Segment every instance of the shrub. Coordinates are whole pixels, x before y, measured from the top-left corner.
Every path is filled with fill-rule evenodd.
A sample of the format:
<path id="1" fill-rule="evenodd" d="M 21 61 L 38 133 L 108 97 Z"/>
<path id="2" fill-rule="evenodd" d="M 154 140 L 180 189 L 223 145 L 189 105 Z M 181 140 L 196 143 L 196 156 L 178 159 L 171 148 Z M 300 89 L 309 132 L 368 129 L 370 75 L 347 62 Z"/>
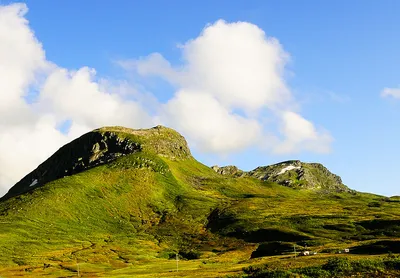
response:
<path id="1" fill-rule="evenodd" d="M 352 262 L 353 271 L 358 272 L 363 272 L 361 273 L 370 272 L 384 272 L 385 268 L 385 267 L 384 263 L 380 260 L 373 260 L 363 259 L 365 260 L 360 260 Z"/>
<path id="2" fill-rule="evenodd" d="M 325 270 L 328 271 L 333 275 L 335 276 L 344 275 L 351 273 L 353 269 L 352 270 L 352 265 L 350 261 L 346 258 L 331 258 L 321 267 Z"/>
<path id="3" fill-rule="evenodd" d="M 244 273 L 248 274 L 249 275 L 245 277 L 252 278 L 288 278 L 295 277 L 297 276 L 289 271 L 279 270 L 272 270 L 268 269 L 268 265 L 266 263 L 265 265 L 259 266 L 251 266 L 243 268 Z"/>
<path id="4" fill-rule="evenodd" d="M 390 258 L 385 260 L 384 263 L 384 264 L 387 269 L 394 270 L 400 270 L 400 257 L 393 257 L 395 258 Z"/>
<path id="5" fill-rule="evenodd" d="M 313 267 L 307 267 L 294 270 L 298 273 L 303 275 L 303 277 L 324 278 L 332 277 L 332 276 L 329 271 L 322 269 L 321 266 L 317 266 Z"/>
<path id="6" fill-rule="evenodd" d="M 291 272 L 282 270 L 266 270 L 254 274 L 249 277 L 256 278 L 289 278 L 296 277 Z"/>
<path id="7" fill-rule="evenodd" d="M 264 264 L 266 265 L 260 266 L 253 266 L 251 265 L 247 267 L 245 267 L 242 269 L 244 273 L 249 274 L 253 274 L 257 272 L 259 272 L 263 270 L 266 270 L 268 267 L 268 265 Z"/>

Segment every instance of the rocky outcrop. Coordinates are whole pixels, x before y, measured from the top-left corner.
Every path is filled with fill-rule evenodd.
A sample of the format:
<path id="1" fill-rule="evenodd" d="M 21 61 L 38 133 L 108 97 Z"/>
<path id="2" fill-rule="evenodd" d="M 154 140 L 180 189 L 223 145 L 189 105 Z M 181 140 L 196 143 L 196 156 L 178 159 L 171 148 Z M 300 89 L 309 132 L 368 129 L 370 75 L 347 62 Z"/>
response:
<path id="1" fill-rule="evenodd" d="M 94 131 L 103 133 L 106 132 L 112 132 L 123 138 L 129 138 L 133 141 L 141 144 L 143 148 L 143 151 L 150 152 L 167 158 L 173 160 L 179 160 L 192 158 L 190 150 L 184 137 L 174 130 L 160 125 L 149 129 L 131 129 L 123 127 L 105 127 Z"/>
<path id="2" fill-rule="evenodd" d="M 242 171 L 234 166 L 221 167 L 215 166 L 212 167 L 216 172 L 225 175 L 229 175 L 237 177 L 245 177 L 243 176 L 253 177 L 265 181 L 274 182 L 284 186 L 295 188 L 314 189 L 322 189 L 337 192 L 350 191 L 348 187 L 343 184 L 340 177 L 332 173 L 325 167 L 321 164 L 317 163 L 307 163 L 296 160 L 291 160 L 272 165 L 259 167 L 251 171 L 247 172 Z"/>
<path id="3" fill-rule="evenodd" d="M 236 167 L 231 165 L 229 166 L 220 167 L 215 165 L 211 167 L 214 171 L 218 173 L 223 175 L 227 175 L 236 177 L 240 177 L 245 175 L 245 172 Z"/>

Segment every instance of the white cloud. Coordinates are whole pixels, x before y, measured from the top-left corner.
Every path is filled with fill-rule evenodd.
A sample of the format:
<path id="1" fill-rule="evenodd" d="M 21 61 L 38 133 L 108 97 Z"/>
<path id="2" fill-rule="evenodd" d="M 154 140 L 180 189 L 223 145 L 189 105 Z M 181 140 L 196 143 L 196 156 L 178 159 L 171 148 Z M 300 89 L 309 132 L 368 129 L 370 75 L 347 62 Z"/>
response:
<path id="1" fill-rule="evenodd" d="M 153 53 L 148 56 L 144 58 L 137 60 L 118 61 L 117 63 L 121 66 L 127 70 L 137 71 L 139 75 L 144 75 L 142 76 L 151 75 L 156 75 L 161 76 L 169 81 L 178 84 L 183 81 L 178 79 L 181 77 L 178 72 L 172 68 L 171 64 L 159 53 Z"/>
<path id="2" fill-rule="evenodd" d="M 325 152 L 329 150 L 332 139 L 327 132 L 318 130 L 311 122 L 306 120 L 297 112 L 299 106 L 285 83 L 284 72 L 289 56 L 275 38 L 269 37 L 257 26 L 246 22 L 228 23 L 221 20 L 206 27 L 198 37 L 180 46 L 184 63 L 174 68 L 159 52 L 138 60 L 120 62 L 122 66 L 143 76 L 156 75 L 164 78 L 178 88 L 176 94 L 164 107 L 163 120 L 183 133 L 191 142 L 204 151 L 224 153 L 237 151 L 250 146 L 258 146 L 274 152 L 287 153 L 306 151 Z M 269 125 L 264 125 L 260 115 L 270 114 Z M 273 136 L 274 130 L 282 132 Z"/>
<path id="3" fill-rule="evenodd" d="M 175 97 L 165 105 L 165 118 L 167 123 L 174 126 L 183 133 L 188 135 L 188 139 L 195 144 L 200 151 L 217 150 L 222 153 L 226 153 L 235 150 L 237 151 L 257 142 L 261 136 L 262 132 L 262 128 L 257 121 L 243 117 L 232 113 L 218 102 L 213 96 L 199 92 L 187 91 L 182 90 L 176 93 Z"/>
<path id="4" fill-rule="evenodd" d="M 381 96 L 384 97 L 392 97 L 396 99 L 400 99 L 400 88 L 384 88 L 382 92 L 381 91 Z"/>
<path id="5" fill-rule="evenodd" d="M 107 85 L 105 88 L 95 81 L 95 70 L 85 67 L 75 71 L 69 71 L 65 69 L 58 69 L 52 72 L 48 77 L 41 90 L 41 94 L 39 100 L 39 104 L 43 106 L 42 109 L 49 109 L 63 121 L 68 119 L 81 124 L 94 128 L 104 125 L 120 125 L 141 127 L 151 124 L 151 119 L 140 106 L 136 101 L 127 100 L 116 93 L 112 94 L 107 92 Z"/>
<path id="6" fill-rule="evenodd" d="M 186 76 L 184 87 L 195 88 L 214 96 L 224 105 L 230 108 L 242 109 L 250 113 L 265 106 L 272 107 L 281 104 L 287 104 L 291 97 L 290 93 L 286 87 L 283 77 L 283 72 L 288 56 L 275 38 L 267 37 L 263 31 L 255 25 L 246 22 L 228 23 L 220 20 L 204 29 L 201 35 L 197 38 L 188 42 L 182 46 L 184 58 L 186 62 L 185 72 Z"/>
<path id="7" fill-rule="evenodd" d="M 33 85 L 36 75 L 46 68 L 46 63 L 44 59 L 44 52 L 28 26 L 27 20 L 23 17 L 27 11 L 27 7 L 22 4 L 15 4 L 4 7 L 0 6 L 0 97 L 0 124 L 11 123 L 15 125 L 22 124 L 27 120 L 31 120 L 32 116 L 26 103 L 23 98 L 26 93 L 29 86 Z M 14 112 L 18 109 L 18 113 Z"/>
<path id="8" fill-rule="evenodd" d="M 64 144 L 90 130 L 104 125 L 122 125 L 134 128 L 147 127 L 160 123 L 176 128 L 188 138 L 190 144 L 200 150 L 227 154 L 253 146 L 269 146 L 270 151 L 290 153 L 304 150 L 321 152 L 328 151 L 331 138 L 329 134 L 314 127 L 312 123 L 304 119 L 297 110 L 298 105 L 287 86 L 284 77 L 284 72 L 289 56 L 275 38 L 269 37 L 257 26 L 246 22 L 228 23 L 220 21 L 206 27 L 198 37 L 181 45 L 183 65 L 174 66 L 159 53 L 155 53 L 139 60 L 120 62 L 125 69 L 134 70 L 140 76 L 156 75 L 164 78 L 176 88 L 176 93 L 162 104 L 153 95 L 139 91 L 131 86 L 129 82 L 97 78 L 95 70 L 88 67 L 73 70 L 62 68 L 47 60 L 42 45 L 36 38 L 25 17 L 28 10 L 25 4 L 12 4 L 7 6 L 0 6 L 0 150 L 0 195 Z M 62 132 L 57 128 L 67 121 L 71 124 L 67 131 Z M 271 114 L 268 126 L 260 118 Z M 279 130 L 281 134 L 273 135 L 273 130 Z"/>
<path id="9" fill-rule="evenodd" d="M 282 118 L 281 132 L 284 136 L 285 139 L 274 148 L 273 152 L 284 154 L 297 153 L 305 150 L 320 153 L 328 153 L 330 150 L 330 145 L 333 139 L 329 133 L 325 131 L 317 130 L 311 122 L 305 119 L 300 115 L 293 112 L 287 111 L 281 114 Z"/>

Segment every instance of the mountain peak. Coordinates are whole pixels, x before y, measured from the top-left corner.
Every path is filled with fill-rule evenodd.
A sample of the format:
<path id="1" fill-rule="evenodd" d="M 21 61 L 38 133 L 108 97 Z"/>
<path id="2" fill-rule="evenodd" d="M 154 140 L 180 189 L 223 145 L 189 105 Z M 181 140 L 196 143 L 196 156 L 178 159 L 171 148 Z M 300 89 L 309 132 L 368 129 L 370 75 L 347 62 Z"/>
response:
<path id="1" fill-rule="evenodd" d="M 27 175 L 13 187 L 9 191 L 2 199 L 6 199 L 29 191 L 35 188 L 57 179 L 75 174 L 100 165 L 106 164 L 115 160 L 119 157 L 139 152 L 152 153 L 173 160 L 179 160 L 191 158 L 191 154 L 186 141 L 179 133 L 172 129 L 160 125 L 149 129 L 132 129 L 119 126 L 105 127 L 99 128 L 85 134 L 62 147 L 48 159 Z"/>
<path id="2" fill-rule="evenodd" d="M 95 130 L 92 132 L 97 132 L 101 134 L 105 134 L 107 133 L 114 134 L 121 138 L 126 138 L 132 141 L 139 143 L 142 147 L 144 151 L 149 152 L 175 160 L 190 158 L 191 157 L 191 153 L 187 143 L 184 137 L 176 131 L 170 128 L 160 125 L 155 126 L 155 127 L 147 129 L 133 129 L 119 126 L 103 127 Z"/>

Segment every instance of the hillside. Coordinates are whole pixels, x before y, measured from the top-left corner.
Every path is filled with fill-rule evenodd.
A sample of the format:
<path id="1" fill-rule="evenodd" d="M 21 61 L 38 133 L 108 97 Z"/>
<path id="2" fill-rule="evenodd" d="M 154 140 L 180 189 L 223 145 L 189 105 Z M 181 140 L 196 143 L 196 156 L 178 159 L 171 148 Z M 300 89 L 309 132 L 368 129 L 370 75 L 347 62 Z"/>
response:
<path id="1" fill-rule="evenodd" d="M 59 277 L 75 277 L 79 275 L 87 277 L 194 277 L 217 277 L 241 273 L 244 266 L 268 264 L 282 269 L 323 263 L 340 250 L 351 249 L 346 256 L 352 259 L 367 256 L 377 256 L 400 252 L 400 201 L 398 197 L 388 198 L 376 195 L 356 192 L 343 185 L 339 177 L 331 173 L 322 165 L 295 161 L 262 167 L 246 173 L 236 168 L 207 167 L 193 158 L 184 138 L 175 131 L 161 126 L 145 130 L 135 130 L 119 127 L 101 128 L 88 133 L 63 147 L 14 186 L 0 201 L 0 277 L 14 277 L 20 275 Z M 292 260 L 294 246 L 299 251 L 306 250 L 319 253 L 318 255 Z M 180 255 L 179 272 L 176 272 L 176 254 Z"/>

